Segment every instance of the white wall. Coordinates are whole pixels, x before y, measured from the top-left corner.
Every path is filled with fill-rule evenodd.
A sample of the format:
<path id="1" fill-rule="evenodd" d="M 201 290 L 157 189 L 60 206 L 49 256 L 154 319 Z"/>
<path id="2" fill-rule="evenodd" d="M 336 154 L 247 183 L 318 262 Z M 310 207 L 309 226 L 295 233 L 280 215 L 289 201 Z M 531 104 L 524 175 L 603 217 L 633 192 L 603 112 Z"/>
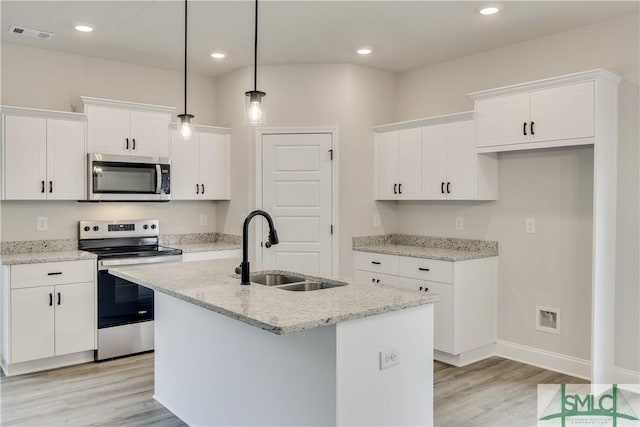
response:
<path id="1" fill-rule="evenodd" d="M 585 359 L 590 357 L 591 266 L 593 150 L 588 148 L 563 149 L 500 154 L 499 159 L 499 201 L 486 203 L 458 202 L 401 203 L 396 205 L 396 230 L 400 232 L 492 239 L 500 241 L 499 286 L 499 339 Z M 637 13 L 612 20 L 480 53 L 399 75 L 396 120 L 406 120 L 473 109 L 473 102 L 466 96 L 468 92 L 596 68 L 606 68 L 622 76 L 624 80 L 620 87 L 619 119 L 618 240 L 618 259 L 616 293 L 616 351 L 616 366 L 639 371 L 640 367 L 640 335 L 638 249 L 639 174 L 638 123 L 639 30 Z M 534 314 L 536 304 L 559 308 L 562 312 L 562 334 L 558 336 L 535 331 Z M 537 235 L 524 235 L 524 217 L 533 216 L 537 221 Z M 455 231 L 455 216 L 465 216 L 465 231 Z"/>
<path id="2" fill-rule="evenodd" d="M 258 88 L 267 92 L 265 103 L 267 127 L 303 127 L 336 126 L 339 130 L 339 147 L 335 156 L 339 157 L 340 231 L 340 271 L 344 274 L 352 274 L 351 239 L 354 235 L 375 234 L 385 231 L 373 228 L 373 215 L 376 211 L 371 183 L 373 163 L 372 138 L 371 125 L 391 120 L 394 112 L 395 75 L 358 66 L 345 64 L 314 65 L 263 66 L 259 68 Z M 235 234 L 240 234 L 243 216 L 255 206 L 255 177 L 254 173 L 255 153 L 254 129 L 244 125 L 244 92 L 251 87 L 252 70 L 247 68 L 219 77 L 217 86 L 219 119 L 219 125 L 233 127 L 232 162 L 232 202 L 220 204 L 218 209 L 219 231 Z M 381 206 L 381 216 L 389 215 L 391 209 Z"/>
<path id="3" fill-rule="evenodd" d="M 72 105 L 78 104 L 81 95 L 162 105 L 175 106 L 179 115 L 183 107 L 183 73 L 174 71 L 152 68 L 95 58 L 1 43 L 1 104 L 6 105 L 72 111 Z M 160 218 L 162 233 L 212 232 L 216 227 L 216 209 L 214 202 L 126 203 L 112 203 L 93 204 L 73 202 L 33 202 L 5 201 L 2 205 L 2 239 L 6 241 L 34 239 L 77 238 L 77 221 L 84 219 L 119 219 Z M 201 124 L 215 124 L 215 79 L 191 74 L 189 80 L 189 111 L 196 115 L 195 122 Z M 36 232 L 36 216 L 48 216 L 49 230 L 41 232 Z M 208 215 L 208 226 L 199 226 L 199 217 L 201 213 Z"/>

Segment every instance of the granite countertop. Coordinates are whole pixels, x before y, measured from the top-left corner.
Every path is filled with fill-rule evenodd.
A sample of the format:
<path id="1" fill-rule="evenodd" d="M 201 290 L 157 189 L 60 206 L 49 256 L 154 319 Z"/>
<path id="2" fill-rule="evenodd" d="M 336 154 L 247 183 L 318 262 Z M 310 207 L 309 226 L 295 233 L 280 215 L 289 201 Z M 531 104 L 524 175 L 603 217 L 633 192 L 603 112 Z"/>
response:
<path id="1" fill-rule="evenodd" d="M 2 265 L 9 265 L 28 264 L 52 262 L 83 260 L 93 260 L 97 259 L 97 255 L 84 251 L 75 250 L 71 251 L 62 251 L 40 252 L 23 253 L 3 255 L 0 256 L 0 261 Z"/>
<path id="2" fill-rule="evenodd" d="M 461 261 L 498 256 L 498 242 L 490 241 L 454 238 L 447 238 L 394 234 L 389 235 L 358 237 L 353 238 L 353 250 L 428 259 L 448 261 Z"/>
<path id="3" fill-rule="evenodd" d="M 189 253 L 206 252 L 213 251 L 232 250 L 241 249 L 241 245 L 239 244 L 223 242 L 206 242 L 202 243 L 195 243 L 173 244 L 167 245 L 174 248 L 181 249 L 185 253 Z"/>
<path id="4" fill-rule="evenodd" d="M 111 274 L 134 282 L 166 294 L 276 334 L 285 334 L 334 324 L 345 321 L 432 303 L 440 300 L 436 294 L 422 293 L 381 285 L 373 285 L 350 278 L 332 278 L 326 281 L 347 282 L 347 286 L 304 292 L 289 291 L 257 284 L 240 286 L 239 279 L 233 272 L 241 259 L 229 259 L 193 262 L 180 264 L 110 268 Z M 277 271 L 252 263 L 252 271 Z"/>

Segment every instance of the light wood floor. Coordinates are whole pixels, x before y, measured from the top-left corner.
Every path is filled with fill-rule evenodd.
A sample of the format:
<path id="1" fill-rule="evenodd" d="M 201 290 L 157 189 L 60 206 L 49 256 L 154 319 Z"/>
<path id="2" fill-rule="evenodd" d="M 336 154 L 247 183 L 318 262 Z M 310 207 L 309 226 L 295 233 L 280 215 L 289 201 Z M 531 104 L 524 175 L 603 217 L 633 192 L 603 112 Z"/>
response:
<path id="1" fill-rule="evenodd" d="M 39 373 L 6 378 L 3 374 L 0 385 L 1 426 L 10 426 L 184 426 L 182 422 L 152 399 L 153 381 L 153 353 L 99 363 L 93 363 Z M 536 384 L 541 383 L 582 383 L 582 380 L 500 358 L 494 357 L 462 368 L 456 368 L 439 362 L 435 362 L 435 425 L 439 427 L 511 427 L 536 425 Z"/>

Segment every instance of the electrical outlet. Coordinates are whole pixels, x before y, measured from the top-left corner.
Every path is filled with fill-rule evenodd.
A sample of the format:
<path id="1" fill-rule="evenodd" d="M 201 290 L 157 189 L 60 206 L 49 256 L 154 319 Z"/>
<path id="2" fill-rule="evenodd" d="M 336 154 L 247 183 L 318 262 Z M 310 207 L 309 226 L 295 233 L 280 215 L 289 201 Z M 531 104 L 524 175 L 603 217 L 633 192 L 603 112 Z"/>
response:
<path id="1" fill-rule="evenodd" d="M 200 214 L 200 225 L 202 226 L 206 226 L 208 222 L 208 216 L 205 214 Z"/>
<path id="2" fill-rule="evenodd" d="M 373 217 L 373 227 L 376 228 L 381 226 L 381 222 L 380 215 L 378 214 L 374 214 Z"/>
<path id="3" fill-rule="evenodd" d="M 389 349 L 391 350 L 383 351 L 379 352 L 380 358 L 380 370 L 383 370 L 399 364 L 400 360 L 399 349 Z"/>
<path id="4" fill-rule="evenodd" d="M 48 229 L 48 217 L 37 217 L 37 231 L 44 231 Z"/>
<path id="5" fill-rule="evenodd" d="M 455 220 L 456 230 L 463 230 L 464 228 L 464 217 L 456 217 Z"/>
<path id="6" fill-rule="evenodd" d="M 535 234 L 536 232 L 536 223 L 535 218 L 525 218 L 525 233 L 528 234 Z"/>

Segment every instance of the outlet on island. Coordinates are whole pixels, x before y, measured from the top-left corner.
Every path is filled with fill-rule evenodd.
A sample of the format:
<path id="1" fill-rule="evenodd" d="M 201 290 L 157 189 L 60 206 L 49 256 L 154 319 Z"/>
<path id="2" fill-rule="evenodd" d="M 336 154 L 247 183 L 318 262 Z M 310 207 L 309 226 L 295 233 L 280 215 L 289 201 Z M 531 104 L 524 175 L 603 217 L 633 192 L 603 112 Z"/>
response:
<path id="1" fill-rule="evenodd" d="M 399 364 L 400 360 L 399 349 L 391 349 L 379 352 L 380 360 L 380 370 L 383 370 Z"/>

